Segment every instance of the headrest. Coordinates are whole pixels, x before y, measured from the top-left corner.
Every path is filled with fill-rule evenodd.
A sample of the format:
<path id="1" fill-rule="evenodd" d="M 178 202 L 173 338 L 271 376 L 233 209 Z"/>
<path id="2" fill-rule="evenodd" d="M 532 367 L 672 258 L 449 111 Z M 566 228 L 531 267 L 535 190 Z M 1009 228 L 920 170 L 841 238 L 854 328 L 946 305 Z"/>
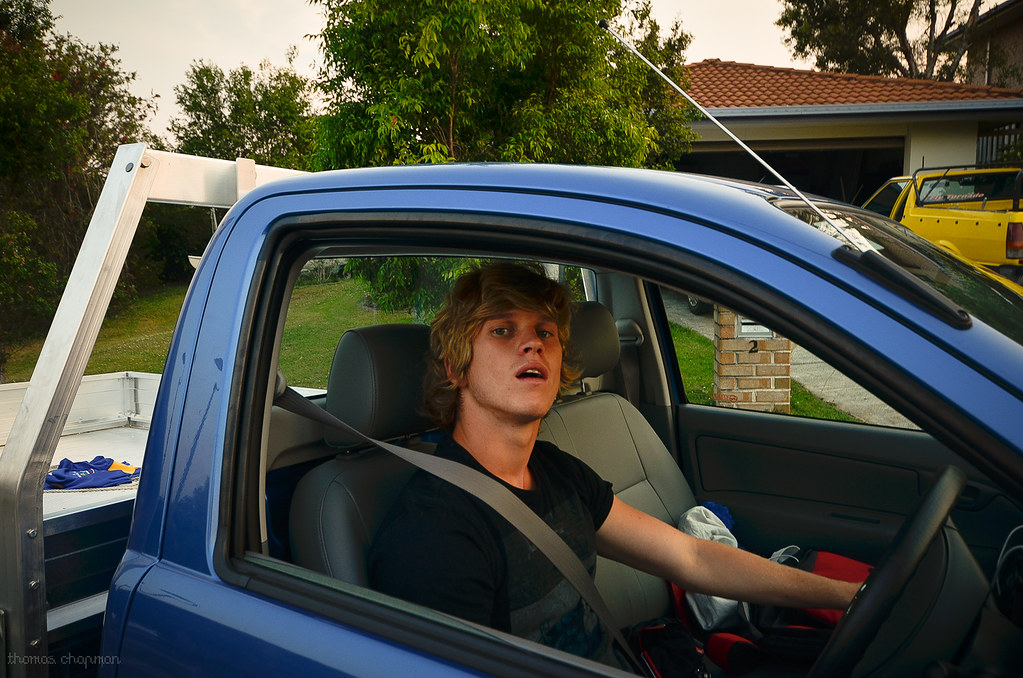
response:
<path id="1" fill-rule="evenodd" d="M 586 301 L 577 304 L 571 321 L 570 338 L 575 350 L 576 359 L 582 370 L 582 378 L 599 376 L 614 369 L 618 362 L 620 354 L 619 336 L 614 318 L 608 309 L 598 302 Z"/>
<path id="2" fill-rule="evenodd" d="M 384 439 L 422 432 L 432 427 L 429 418 L 419 412 L 419 400 L 429 347 L 429 327 L 417 324 L 383 324 L 347 330 L 338 342 L 329 376 L 325 408 L 329 412 L 367 436 Z M 328 430 L 325 438 L 330 445 L 344 446 L 357 442 L 340 431 Z"/>

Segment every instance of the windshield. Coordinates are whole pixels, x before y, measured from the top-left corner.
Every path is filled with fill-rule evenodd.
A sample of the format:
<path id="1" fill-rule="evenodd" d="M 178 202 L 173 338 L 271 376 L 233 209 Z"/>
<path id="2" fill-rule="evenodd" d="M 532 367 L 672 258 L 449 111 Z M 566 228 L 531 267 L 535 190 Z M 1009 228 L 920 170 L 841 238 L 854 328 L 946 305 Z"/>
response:
<path id="1" fill-rule="evenodd" d="M 919 194 L 919 204 L 938 204 L 952 202 L 1000 200 L 1009 200 L 1013 198 L 1014 182 L 1019 171 L 1017 168 L 1004 171 L 947 175 L 923 178 L 920 183 Z"/>
<path id="2" fill-rule="evenodd" d="M 903 180 L 894 180 L 887 183 L 873 196 L 863 206 L 864 208 L 885 216 L 889 216 L 894 209 L 896 203 L 901 195 L 904 188 L 909 182 L 908 178 Z"/>
<path id="3" fill-rule="evenodd" d="M 1023 297 L 1006 281 L 932 244 L 898 223 L 874 213 L 849 206 L 817 203 L 825 215 L 847 228 L 854 228 L 883 256 L 937 290 L 979 320 L 995 328 L 1018 343 L 1023 344 Z M 805 222 L 826 231 L 830 230 L 817 214 L 802 203 L 786 201 L 778 204 L 780 208 Z"/>

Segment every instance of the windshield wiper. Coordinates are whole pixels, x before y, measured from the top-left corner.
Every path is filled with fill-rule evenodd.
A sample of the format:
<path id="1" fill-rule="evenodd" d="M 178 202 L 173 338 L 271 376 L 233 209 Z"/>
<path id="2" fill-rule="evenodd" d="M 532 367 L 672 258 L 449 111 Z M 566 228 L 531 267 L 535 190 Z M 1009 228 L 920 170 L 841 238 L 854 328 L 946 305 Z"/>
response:
<path id="1" fill-rule="evenodd" d="M 964 309 L 940 292 L 925 283 L 873 249 L 861 252 L 843 244 L 833 251 L 834 258 L 859 271 L 881 285 L 905 298 L 956 329 L 967 329 L 972 326 L 972 318 Z"/>

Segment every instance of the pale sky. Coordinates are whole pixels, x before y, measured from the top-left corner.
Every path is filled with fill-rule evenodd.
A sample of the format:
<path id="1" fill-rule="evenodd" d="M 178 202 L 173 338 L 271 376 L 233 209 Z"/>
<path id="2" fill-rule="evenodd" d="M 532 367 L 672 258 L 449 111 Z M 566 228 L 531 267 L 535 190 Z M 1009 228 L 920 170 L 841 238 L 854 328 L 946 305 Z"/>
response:
<path id="1" fill-rule="evenodd" d="M 175 115 L 173 86 L 182 83 L 191 61 L 206 58 L 226 71 L 244 64 L 255 69 L 264 58 L 282 67 L 289 44 L 297 47 L 296 70 L 312 77 L 318 68 L 318 41 L 305 37 L 322 29 L 320 6 L 311 6 L 304 0 L 52 0 L 51 9 L 58 16 L 57 31 L 70 33 L 90 44 L 101 42 L 118 45 L 122 70 L 137 73 L 134 91 L 141 96 L 158 95 L 159 112 L 150 127 L 162 135 L 170 118 Z M 684 29 L 694 37 L 686 56 L 688 63 L 710 58 L 767 65 L 809 68 L 810 63 L 794 61 L 785 46 L 781 29 L 774 25 L 781 11 L 781 0 L 652 0 L 653 12 L 665 31 L 677 15 L 682 17 Z"/>

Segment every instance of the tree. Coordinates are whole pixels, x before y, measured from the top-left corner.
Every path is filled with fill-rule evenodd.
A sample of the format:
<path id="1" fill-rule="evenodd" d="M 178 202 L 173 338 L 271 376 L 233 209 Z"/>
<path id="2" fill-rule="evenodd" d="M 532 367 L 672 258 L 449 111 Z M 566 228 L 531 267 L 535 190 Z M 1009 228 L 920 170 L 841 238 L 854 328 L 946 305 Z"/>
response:
<path id="1" fill-rule="evenodd" d="M 616 42 L 610 57 L 615 65 L 627 63 L 639 69 L 640 87 L 638 100 L 648 124 L 654 128 L 656 143 L 642 164 L 646 166 L 673 169 L 676 161 L 690 151 L 692 142 L 696 137 L 689 126 L 698 114 L 654 72 L 639 64 L 633 55 Z M 685 67 L 685 53 L 692 39 L 683 29 L 681 19 L 676 19 L 670 28 L 667 37 L 662 38 L 659 24 L 652 18 L 650 2 L 644 2 L 623 12 L 624 31 L 634 37 L 633 42 L 638 50 L 681 87 L 688 88 L 690 81 Z"/>
<path id="2" fill-rule="evenodd" d="M 999 160 L 1005 162 L 1023 162 L 1023 138 L 1018 138 L 1014 142 L 1003 148 L 999 154 Z"/>
<path id="3" fill-rule="evenodd" d="M 479 259 L 436 257 L 366 257 L 349 259 L 345 264 L 344 273 L 360 279 L 366 283 L 372 302 L 381 309 L 389 312 L 408 311 L 420 322 L 427 322 L 441 306 L 455 279 L 483 261 Z"/>
<path id="4" fill-rule="evenodd" d="M 90 213 L 118 144 L 128 141 L 154 139 L 145 126 L 147 118 L 155 109 L 155 101 L 134 96 L 129 89 L 135 75 L 121 70 L 114 45 L 88 45 L 69 35 L 56 35 L 48 0 L 0 0 L 0 264 L 5 283 L 0 286 L 0 376 L 11 345 L 37 329 L 52 315 L 64 279 L 68 275 L 89 221 Z"/>
<path id="5" fill-rule="evenodd" d="M 815 59 L 816 68 L 829 71 L 927 79 L 950 80 L 957 76 L 964 55 L 969 47 L 973 28 L 979 15 L 981 0 L 783 0 L 783 11 L 776 24 L 787 31 L 786 43 L 797 57 Z"/>
<path id="6" fill-rule="evenodd" d="M 666 99 L 663 84 L 651 85 L 655 76 L 633 57 L 623 57 L 621 48 L 597 27 L 598 19 L 623 17 L 632 34 L 642 36 L 649 58 L 666 66 L 681 78 L 680 53 L 689 40 L 677 23 L 668 39 L 662 42 L 645 0 L 623 11 L 619 0 L 552 2 L 541 0 L 416 0 L 399 4 L 384 0 L 315 0 L 324 6 L 326 26 L 321 36 L 325 68 L 320 80 L 329 105 L 320 145 L 319 165 L 329 168 L 401 163 L 487 160 L 563 162 L 637 166 L 650 162 L 666 149 L 685 150 L 693 137 L 685 124 L 691 114 L 687 106 Z M 672 133 L 672 139 L 661 139 L 659 131 Z"/>
<path id="7" fill-rule="evenodd" d="M 12 347 L 19 341 L 42 328 L 55 311 L 55 302 L 59 295 L 56 266 L 42 258 L 34 246 L 32 236 L 37 229 L 30 217 L 14 211 L 0 212 L 0 279 L 0 383 L 7 382 L 6 365 Z"/>
<path id="8" fill-rule="evenodd" d="M 631 166 L 668 166 L 688 149 L 694 136 L 688 125 L 693 113 L 656 75 L 597 26 L 601 18 L 613 19 L 651 60 L 684 84 L 683 54 L 690 40 L 677 21 L 664 40 L 645 0 L 623 6 L 619 0 L 490 0 L 413 0 L 401 4 L 383 0 L 315 0 L 323 5 L 327 24 L 321 36 L 325 66 L 320 85 L 329 100 L 319 146 L 319 167 L 328 168 L 449 161 L 524 161 Z M 417 262 L 415 285 L 400 287 L 395 282 L 411 275 L 406 261 L 385 258 L 349 262 L 345 270 L 365 280 L 376 303 L 387 309 L 406 309 L 421 317 L 433 311 L 442 297 L 437 293 L 466 263 L 442 258 Z"/>
<path id="9" fill-rule="evenodd" d="M 217 65 L 201 60 L 193 62 L 186 76 L 186 81 L 174 89 L 182 115 L 171 120 L 170 131 L 180 152 L 232 160 L 240 157 L 251 158 L 257 163 L 309 170 L 314 148 L 313 83 L 293 70 L 294 49 L 288 53 L 288 67 L 275 67 L 264 59 L 257 72 L 244 65 L 226 73 Z"/>

